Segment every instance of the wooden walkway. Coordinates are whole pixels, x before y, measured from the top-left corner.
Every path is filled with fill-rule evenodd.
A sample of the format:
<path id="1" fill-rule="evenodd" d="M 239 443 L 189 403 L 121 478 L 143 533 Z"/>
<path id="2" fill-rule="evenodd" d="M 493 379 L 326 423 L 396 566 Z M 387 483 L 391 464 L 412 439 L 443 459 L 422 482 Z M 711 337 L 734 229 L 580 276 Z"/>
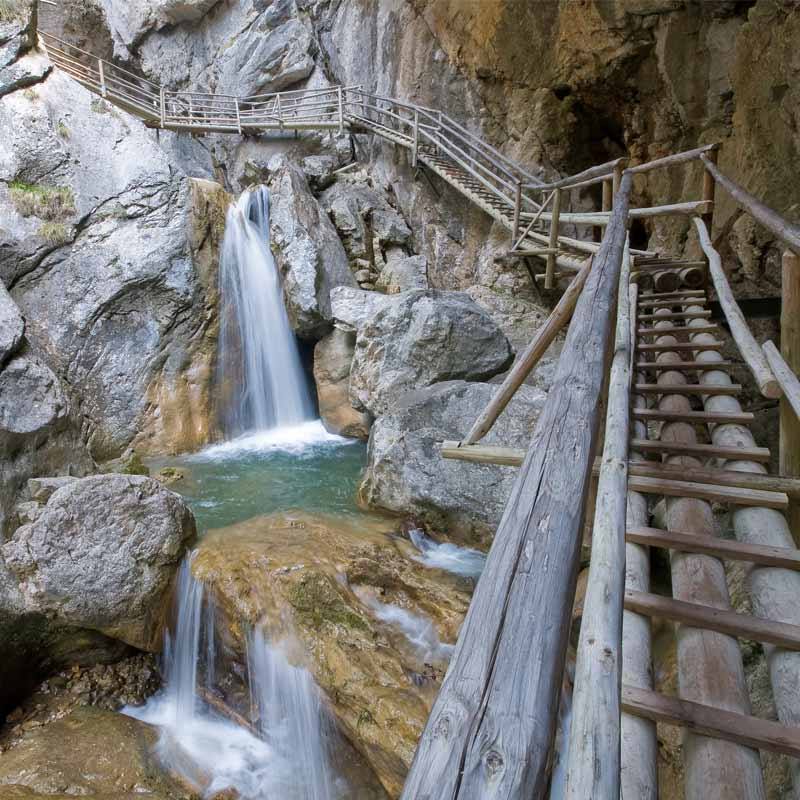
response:
<path id="1" fill-rule="evenodd" d="M 716 167 L 716 144 L 634 166 L 621 158 L 554 182 L 544 184 L 442 112 L 346 86 L 243 98 L 170 91 L 42 32 L 41 41 L 55 65 L 97 94 L 155 127 L 179 132 L 251 134 L 321 128 L 377 136 L 409 151 L 410 164 L 433 171 L 510 232 L 509 254 L 540 259 L 544 287 L 570 281 L 555 308 L 462 441 L 443 443 L 443 457 L 519 468 L 519 473 L 406 783 L 404 800 L 546 798 L 582 547 L 592 547 L 576 657 L 572 720 L 568 745 L 560 754 L 567 767 L 566 798 L 657 799 L 657 723 L 683 727 L 685 794 L 691 800 L 760 800 L 766 796 L 759 750 L 788 755 L 796 798 L 800 796 L 800 550 L 800 381 L 800 231 L 729 179 Z M 782 343 L 759 347 L 737 305 L 710 235 L 716 190 L 723 190 L 784 246 Z M 560 331 L 568 331 L 554 380 L 528 451 L 479 444 Z M 690 218 L 702 255 L 688 258 L 631 248 L 627 237 L 631 219 Z M 635 178 L 652 170 L 698 168 L 703 176 L 697 199 L 641 208 L 629 203 Z M 741 407 L 742 387 L 730 374 L 745 367 L 756 391 L 781 404 L 780 476 L 767 473 L 771 453 L 753 439 L 754 414 Z M 739 640 L 760 642 L 767 656 L 777 720 L 756 719 L 752 712 Z M 679 695 L 668 696 L 654 690 L 651 621 L 657 617 L 676 626 Z M 731 609 L 725 564 L 746 563 L 752 614 Z M 650 584 L 650 554 L 662 549 L 670 563 L 671 594 L 658 594 Z M 570 193 L 598 185 L 599 208 L 592 212 L 570 213 Z M 713 288 L 733 340 L 710 319 L 709 300 Z M 715 509 L 729 509 L 733 539 L 720 538 Z M 564 225 L 595 232 L 597 241 L 565 235 Z"/>

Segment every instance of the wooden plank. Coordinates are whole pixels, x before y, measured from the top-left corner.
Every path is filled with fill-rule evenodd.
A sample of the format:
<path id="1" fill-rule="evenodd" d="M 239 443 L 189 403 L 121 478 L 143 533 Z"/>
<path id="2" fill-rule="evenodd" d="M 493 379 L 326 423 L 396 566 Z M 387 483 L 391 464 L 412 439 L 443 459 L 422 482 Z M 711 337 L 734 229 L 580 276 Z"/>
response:
<path id="1" fill-rule="evenodd" d="M 635 409 L 633 413 L 635 418 L 645 421 L 656 421 L 685 422 L 701 424 L 714 423 L 729 423 L 747 425 L 753 422 L 754 416 L 751 412 L 729 413 L 717 413 L 701 411 L 673 411 L 658 409 Z"/>
<path id="2" fill-rule="evenodd" d="M 696 290 L 685 289 L 674 292 L 666 292 L 662 293 L 656 292 L 647 292 L 642 294 L 640 298 L 653 300 L 664 299 L 675 299 L 673 298 L 690 299 L 699 297 L 705 299 L 706 299 L 706 293 L 704 289 Z"/>
<path id="3" fill-rule="evenodd" d="M 679 386 L 668 384 L 636 384 L 633 390 L 638 393 L 649 395 L 678 394 L 719 395 L 732 395 L 739 394 L 742 390 L 742 385 L 734 384 L 719 386 L 701 384 L 686 384 Z"/>
<path id="4" fill-rule="evenodd" d="M 623 601 L 625 577 L 625 540 L 627 497 L 627 476 L 632 352 L 631 329 L 631 300 L 629 292 L 630 254 L 626 241 L 618 292 L 615 343 L 610 373 L 602 459 L 600 465 L 592 537 L 592 552 L 577 652 L 567 767 L 566 800 L 584 800 L 588 797 L 620 797 L 620 689 L 621 682 Z"/>
<path id="5" fill-rule="evenodd" d="M 508 374 L 488 405 L 476 420 L 464 441 L 465 444 L 474 444 L 486 435 L 526 378 L 536 366 L 560 330 L 562 330 L 571 317 L 574 309 L 590 271 L 593 256 L 592 256 L 564 293 L 544 324 L 540 327 L 532 341 L 525 351 L 515 362 Z"/>
<path id="6" fill-rule="evenodd" d="M 625 593 L 625 607 L 637 613 L 669 619 L 675 622 L 738 637 L 775 645 L 789 650 L 800 651 L 800 626 L 760 618 L 710 606 L 687 602 L 651 593 L 631 591 Z"/>
<path id="7" fill-rule="evenodd" d="M 709 262 L 709 271 L 721 306 L 724 312 L 732 335 L 741 354 L 748 366 L 763 396 L 770 398 L 778 398 L 781 394 L 780 388 L 735 299 L 722 266 L 721 259 L 711 242 L 710 236 L 704 222 L 696 218 L 694 223 L 697 230 L 701 246 Z"/>
<path id="8" fill-rule="evenodd" d="M 704 298 L 689 298 L 691 299 L 661 300 L 656 300 L 640 301 L 640 307 L 645 308 L 669 308 L 680 305 L 701 306 L 705 305 L 708 301 Z"/>
<path id="9" fill-rule="evenodd" d="M 629 172 L 633 174 L 639 174 L 654 170 L 673 166 L 700 158 L 705 153 L 718 149 L 720 145 L 718 143 L 715 143 L 676 154 L 672 154 L 635 166 L 629 168 Z"/>
<path id="10" fill-rule="evenodd" d="M 444 441 L 439 449 L 443 458 L 478 463 L 491 464 L 505 466 L 520 466 L 524 460 L 526 450 L 515 448 L 461 443 L 456 441 Z"/>
<path id="11" fill-rule="evenodd" d="M 636 438 L 631 441 L 631 449 L 643 452 L 649 452 L 661 454 L 690 455 L 699 458 L 721 458 L 762 462 L 770 462 L 770 452 L 768 448 L 754 447 L 729 447 L 710 444 L 693 444 L 677 442 L 669 442 Z"/>
<path id="12" fill-rule="evenodd" d="M 671 343 L 641 344 L 637 343 L 637 351 L 644 352 L 659 352 L 713 350 L 721 350 L 724 346 L 724 342 L 717 341 L 705 342 L 701 344 L 691 343 Z"/>
<path id="13" fill-rule="evenodd" d="M 464 621 L 452 659 L 422 735 L 402 793 L 403 800 L 464 800 L 468 797 L 490 796 L 497 800 L 544 796 L 549 784 L 551 756 L 571 621 L 571 610 L 579 566 L 585 507 L 602 409 L 601 397 L 612 347 L 612 328 L 626 232 L 631 178 L 625 175 L 615 201 L 613 216 L 573 316 L 551 388 Z"/>
<path id="14" fill-rule="evenodd" d="M 800 419 L 800 382 L 795 374 L 789 367 L 772 341 L 767 341 L 762 347 L 763 351 L 771 369 L 782 390 L 783 394 L 793 410 L 796 417 Z"/>
<path id="15" fill-rule="evenodd" d="M 733 362 L 725 360 L 720 360 L 715 362 L 697 361 L 636 362 L 636 370 L 671 371 L 705 371 L 724 370 L 733 366 Z"/>
<path id="16" fill-rule="evenodd" d="M 629 489 L 647 494 L 662 495 L 670 497 L 689 498 L 741 506 L 755 506 L 783 510 L 788 507 L 788 496 L 784 493 L 710 484 L 649 477 L 642 477 L 632 474 L 636 471 L 631 468 L 629 476 Z"/>
<path id="17" fill-rule="evenodd" d="M 726 740 L 752 748 L 775 752 L 796 758 L 800 757 L 800 729 L 783 725 L 779 723 L 702 704 L 663 695 L 650 690 L 624 685 L 622 689 L 622 707 L 625 712 L 662 723 L 675 725 L 686 728 L 698 735 Z"/>
<path id="18" fill-rule="evenodd" d="M 637 329 L 637 335 L 641 337 L 656 337 L 664 335 L 707 333 L 715 333 L 719 330 L 719 326 L 715 324 L 708 324 L 708 325 L 692 327 L 680 326 L 667 326 L 660 328 L 641 328 Z"/>
<path id="19" fill-rule="evenodd" d="M 800 570 L 800 551 L 793 548 L 754 545 L 712 536 L 674 532 L 653 528 L 646 527 L 629 529 L 626 533 L 627 540 L 646 546 L 678 551 L 705 554 L 728 560 L 741 561 L 769 567 Z"/>
<path id="20" fill-rule="evenodd" d="M 654 321 L 669 320 L 684 319 L 707 318 L 711 317 L 712 311 L 698 311 L 694 312 L 672 312 L 668 314 L 641 314 L 636 318 L 641 321 Z"/>

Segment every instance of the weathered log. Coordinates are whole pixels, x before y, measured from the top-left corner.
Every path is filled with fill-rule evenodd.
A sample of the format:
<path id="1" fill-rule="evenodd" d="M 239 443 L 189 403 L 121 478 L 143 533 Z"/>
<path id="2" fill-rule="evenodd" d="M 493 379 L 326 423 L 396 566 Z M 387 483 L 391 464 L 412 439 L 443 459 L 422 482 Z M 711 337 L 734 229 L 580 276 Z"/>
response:
<path id="1" fill-rule="evenodd" d="M 497 392 L 485 409 L 475 422 L 463 444 L 473 444 L 485 436 L 521 385 L 540 360 L 558 333 L 566 324 L 571 316 L 590 271 L 592 262 L 590 258 L 582 270 L 578 273 L 557 304 L 542 327 L 538 330 L 534 339 L 522 355 L 514 364 Z"/>
<path id="2" fill-rule="evenodd" d="M 719 144 L 714 143 L 690 150 L 682 153 L 674 154 L 657 159 L 629 168 L 629 172 L 633 174 L 639 174 L 661 168 L 667 167 L 697 159 L 707 152 L 719 148 Z"/>
<path id="3" fill-rule="evenodd" d="M 769 398 L 779 398 L 781 393 L 779 386 L 737 303 L 724 272 L 719 254 L 713 247 L 707 228 L 702 220 L 694 219 L 701 246 L 708 259 L 710 274 L 721 306 L 724 312 L 733 337 L 740 352 L 747 364 L 762 394 Z"/>
<path id="4" fill-rule="evenodd" d="M 461 630 L 455 652 L 419 744 L 402 796 L 407 800 L 446 800 L 450 798 L 511 798 L 544 796 L 549 779 L 548 768 L 555 728 L 579 561 L 585 505 L 601 412 L 600 398 L 611 348 L 613 314 L 626 234 L 630 176 L 626 176 L 615 200 L 614 215 L 573 317 L 556 375 Z"/>

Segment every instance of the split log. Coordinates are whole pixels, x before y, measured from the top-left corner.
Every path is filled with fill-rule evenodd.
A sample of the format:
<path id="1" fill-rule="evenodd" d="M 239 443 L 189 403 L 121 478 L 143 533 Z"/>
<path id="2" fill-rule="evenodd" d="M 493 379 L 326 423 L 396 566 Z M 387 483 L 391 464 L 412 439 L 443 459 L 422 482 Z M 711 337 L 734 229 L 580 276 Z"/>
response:
<path id="1" fill-rule="evenodd" d="M 486 797 L 497 798 L 542 797 L 546 792 L 579 562 L 585 506 L 601 413 L 600 399 L 612 343 L 612 320 L 626 234 L 630 176 L 626 176 L 616 197 L 613 218 L 577 306 L 551 388 L 461 630 L 453 657 L 420 741 L 402 795 L 405 800 L 447 800 Z"/>

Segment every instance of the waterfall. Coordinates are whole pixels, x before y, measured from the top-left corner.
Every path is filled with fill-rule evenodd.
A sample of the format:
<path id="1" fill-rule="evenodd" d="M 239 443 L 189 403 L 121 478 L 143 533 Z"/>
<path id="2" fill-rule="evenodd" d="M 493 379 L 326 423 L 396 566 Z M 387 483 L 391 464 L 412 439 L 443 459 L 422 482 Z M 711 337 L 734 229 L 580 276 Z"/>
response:
<path id="1" fill-rule="evenodd" d="M 264 186 L 244 193 L 228 211 L 220 265 L 220 331 L 217 374 L 220 393 L 221 422 L 226 439 L 247 433 L 298 424 L 314 418 L 314 411 L 300 359 L 296 341 L 285 310 L 280 278 L 269 244 L 269 192 Z"/>
<path id="2" fill-rule="evenodd" d="M 122 709 L 125 713 L 162 728 L 157 754 L 165 766 L 184 777 L 208 798 L 228 788 L 236 791 L 240 800 L 332 800 L 346 796 L 346 787 L 331 765 L 335 730 L 314 680 L 305 668 L 291 664 L 280 644 L 271 643 L 259 627 L 249 630 L 246 640 L 246 677 L 250 692 L 251 722 L 249 729 L 226 718 L 209 705 L 209 698 L 221 696 L 216 686 L 216 662 L 218 651 L 215 629 L 216 610 L 211 596 L 191 574 L 192 555 L 181 566 L 176 589 L 176 622 L 173 632 L 165 634 L 164 662 L 165 688 L 142 707 Z"/>

